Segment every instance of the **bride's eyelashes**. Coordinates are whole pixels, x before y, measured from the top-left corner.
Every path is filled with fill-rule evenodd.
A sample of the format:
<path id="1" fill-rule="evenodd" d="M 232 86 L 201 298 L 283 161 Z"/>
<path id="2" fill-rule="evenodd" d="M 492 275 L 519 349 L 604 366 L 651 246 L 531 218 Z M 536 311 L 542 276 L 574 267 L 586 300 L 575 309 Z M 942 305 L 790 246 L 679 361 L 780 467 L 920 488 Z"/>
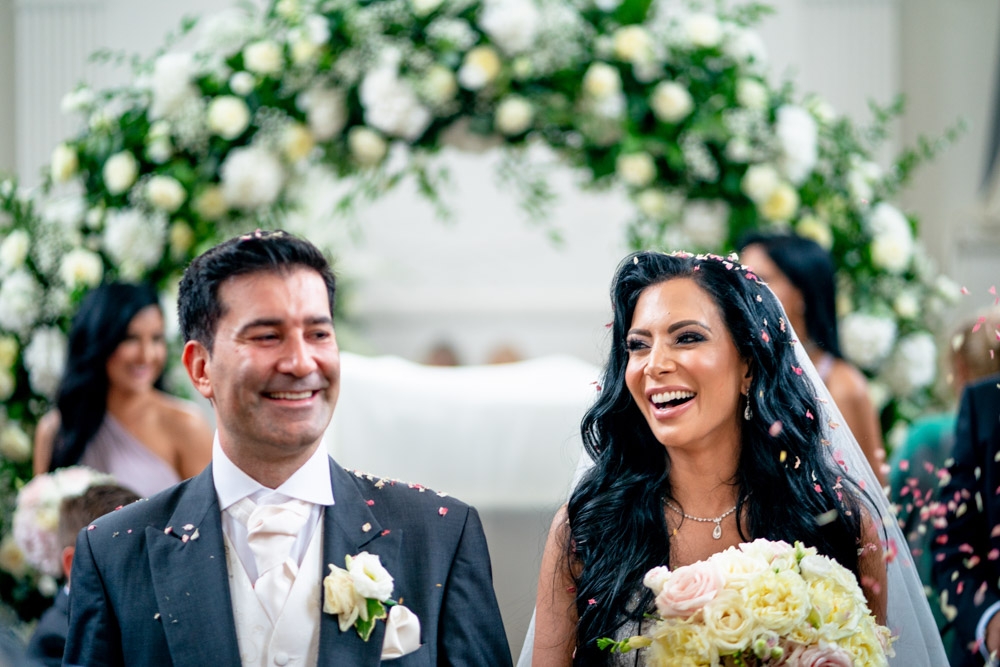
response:
<path id="1" fill-rule="evenodd" d="M 706 341 L 708 338 L 699 332 L 691 331 L 682 332 L 675 337 L 675 343 L 679 345 L 690 345 Z M 648 342 L 642 339 L 636 338 L 628 338 L 625 343 L 626 351 L 631 352 L 649 348 L 650 346 Z"/>

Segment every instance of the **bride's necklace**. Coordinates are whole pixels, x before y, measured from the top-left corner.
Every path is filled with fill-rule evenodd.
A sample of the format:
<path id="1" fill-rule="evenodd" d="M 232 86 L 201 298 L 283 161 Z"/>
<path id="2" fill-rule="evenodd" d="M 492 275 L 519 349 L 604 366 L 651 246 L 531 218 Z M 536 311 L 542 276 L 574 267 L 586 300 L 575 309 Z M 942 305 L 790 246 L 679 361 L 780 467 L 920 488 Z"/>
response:
<path id="1" fill-rule="evenodd" d="M 668 500 L 665 503 L 667 507 L 683 517 L 694 521 L 708 523 L 710 522 L 716 524 L 712 532 L 712 537 L 717 540 L 721 539 L 722 533 L 721 521 L 732 513 L 737 509 L 736 504 L 731 508 L 719 516 L 714 518 L 704 518 L 689 515 L 685 513 L 678 507 Z"/>

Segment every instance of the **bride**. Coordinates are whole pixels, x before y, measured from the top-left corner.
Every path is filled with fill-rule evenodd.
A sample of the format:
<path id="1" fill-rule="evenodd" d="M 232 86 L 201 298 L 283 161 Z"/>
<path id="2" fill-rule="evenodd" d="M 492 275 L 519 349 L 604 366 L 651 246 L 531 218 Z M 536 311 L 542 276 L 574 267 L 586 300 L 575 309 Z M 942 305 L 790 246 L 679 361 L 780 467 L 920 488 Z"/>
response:
<path id="1" fill-rule="evenodd" d="M 912 561 L 875 477 L 794 335 L 776 298 L 747 267 L 721 257 L 639 252 L 621 262 L 612 285 L 614 316 L 610 353 L 599 397 L 583 419 L 582 436 L 593 463 L 553 522 L 542 560 L 534 620 L 519 664 L 537 666 L 639 664 L 641 651 L 620 655 L 599 651 L 595 642 L 602 637 L 626 638 L 643 630 L 644 615 L 652 609 L 652 593 L 641 584 L 647 570 L 665 564 L 672 569 L 699 561 L 732 546 L 759 538 L 801 542 L 838 561 L 858 577 L 871 612 L 897 636 L 895 665 L 939 667 L 947 662 Z"/>

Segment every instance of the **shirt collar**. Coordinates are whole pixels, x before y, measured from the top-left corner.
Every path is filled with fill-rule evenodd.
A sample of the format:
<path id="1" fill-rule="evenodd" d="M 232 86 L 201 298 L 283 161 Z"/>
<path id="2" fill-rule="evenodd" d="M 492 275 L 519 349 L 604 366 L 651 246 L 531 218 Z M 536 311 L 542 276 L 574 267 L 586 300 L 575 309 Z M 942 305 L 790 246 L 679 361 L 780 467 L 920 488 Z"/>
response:
<path id="1" fill-rule="evenodd" d="M 279 494 L 289 498 L 325 506 L 334 504 L 332 482 L 329 465 L 329 455 L 321 443 L 310 458 L 281 485 L 276 489 L 272 490 L 265 487 L 248 475 L 233 463 L 223 450 L 216 431 L 212 454 L 213 480 L 221 511 L 224 511 L 233 504 L 248 496 L 254 496 L 255 501 L 270 494 Z"/>

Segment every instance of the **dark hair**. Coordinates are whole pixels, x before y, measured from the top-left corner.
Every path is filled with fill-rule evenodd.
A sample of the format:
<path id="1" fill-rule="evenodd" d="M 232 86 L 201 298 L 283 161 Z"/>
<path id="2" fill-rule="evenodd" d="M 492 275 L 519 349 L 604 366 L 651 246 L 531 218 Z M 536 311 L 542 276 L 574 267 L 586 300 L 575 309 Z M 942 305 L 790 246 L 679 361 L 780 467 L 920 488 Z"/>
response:
<path id="1" fill-rule="evenodd" d="M 185 271 L 179 287 L 178 308 L 180 326 L 185 342 L 195 340 L 201 343 L 211 352 L 218 322 L 225 314 L 224 305 L 218 298 L 219 286 L 229 278 L 259 272 L 285 273 L 296 267 L 310 268 L 319 273 L 326 285 L 331 315 L 334 311 L 335 278 L 328 262 L 319 249 L 309 242 L 283 231 L 258 231 L 230 239 L 212 248 L 193 260 Z"/>
<path id="2" fill-rule="evenodd" d="M 91 486 L 81 494 L 64 498 L 60 504 L 58 534 L 61 547 L 73 546 L 78 532 L 99 517 L 135 501 L 141 498 L 135 492 L 117 484 L 110 483 Z"/>
<path id="3" fill-rule="evenodd" d="M 738 247 L 740 251 L 750 245 L 759 245 L 803 297 L 806 335 L 822 349 L 837 358 L 843 358 L 840 348 L 836 310 L 836 268 L 830 253 L 813 240 L 788 233 L 751 232 L 741 238 Z"/>
<path id="4" fill-rule="evenodd" d="M 618 268 L 610 291 L 614 311 L 610 351 L 599 396 L 583 418 L 581 428 L 585 448 L 595 463 L 572 493 L 568 506 L 570 529 L 565 558 L 581 567 L 575 577 L 578 643 L 574 665 L 608 664 L 608 654 L 597 649 L 595 639 L 612 636 L 625 622 L 640 620 L 652 603 L 652 594 L 641 585 L 644 574 L 655 566 L 669 564 L 670 540 L 664 513 L 664 500 L 672 498 L 669 455 L 656 439 L 625 384 L 626 338 L 638 297 L 647 287 L 677 278 L 690 278 L 714 300 L 741 358 L 750 364 L 753 419 L 733 415 L 742 426 L 738 468 L 732 482 L 738 489 L 737 513 L 740 538 L 744 541 L 760 538 L 804 542 L 857 573 L 861 527 L 856 496 L 846 492 L 838 499 L 838 473 L 824 451 L 824 428 L 813 416 L 821 414 L 816 395 L 806 376 L 797 375 L 794 346 L 776 297 L 734 258 L 642 252 L 627 257 Z M 840 510 L 832 523 L 814 520 L 834 508 Z M 770 426 L 780 420 L 783 429 L 770 435 Z M 637 606 L 632 598 L 643 593 Z"/>
<path id="5" fill-rule="evenodd" d="M 126 338 L 130 322 L 142 310 L 150 306 L 161 308 L 156 290 L 150 285 L 112 282 L 103 284 L 90 292 L 83 299 L 70 327 L 66 367 L 57 394 L 56 403 L 60 416 L 60 425 L 54 442 L 52 458 L 49 465 L 49 471 L 76 464 L 82 456 L 88 443 L 97 432 L 105 416 L 109 383 L 106 367 L 108 359 Z M 158 377 L 156 387 L 162 381 Z"/>

